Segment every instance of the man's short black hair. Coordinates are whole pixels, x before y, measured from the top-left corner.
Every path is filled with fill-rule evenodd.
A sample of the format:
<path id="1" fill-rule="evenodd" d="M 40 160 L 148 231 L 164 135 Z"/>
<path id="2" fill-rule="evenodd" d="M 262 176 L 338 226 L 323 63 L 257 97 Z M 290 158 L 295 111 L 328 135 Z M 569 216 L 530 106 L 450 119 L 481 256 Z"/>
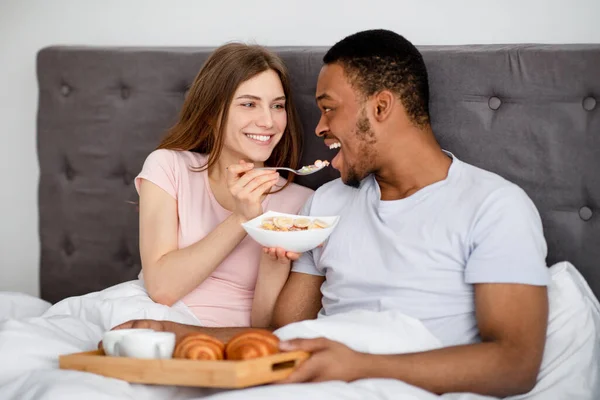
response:
<path id="1" fill-rule="evenodd" d="M 430 123 L 429 110 L 429 90 L 427 70 L 421 54 L 414 45 L 400 35 L 388 30 L 368 30 L 353 34 L 336 43 L 325 55 L 322 61 L 326 64 L 339 63 L 343 68 L 350 82 L 365 98 L 383 90 L 389 90 L 397 94 L 409 117 L 414 124 L 419 127 L 425 127 Z"/>

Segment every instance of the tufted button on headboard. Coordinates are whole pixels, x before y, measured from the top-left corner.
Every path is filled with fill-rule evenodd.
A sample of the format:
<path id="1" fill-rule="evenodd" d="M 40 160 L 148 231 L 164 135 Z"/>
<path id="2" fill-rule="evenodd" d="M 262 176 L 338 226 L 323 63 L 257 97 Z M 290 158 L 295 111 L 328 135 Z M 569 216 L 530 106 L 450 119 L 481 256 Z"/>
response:
<path id="1" fill-rule="evenodd" d="M 39 51 L 37 62 L 37 74 L 39 83 L 38 152 L 40 167 L 39 198 L 41 254 L 41 294 L 44 299 L 54 302 L 66 297 L 95 291 L 136 277 L 141 269 L 138 246 L 138 218 L 133 180 L 167 128 L 173 124 L 191 83 L 212 49 L 204 48 L 124 48 L 50 47 Z M 520 185 L 534 201 L 540 212 L 549 249 L 547 264 L 563 260 L 571 261 L 583 274 L 596 294 L 600 296 L 600 106 L 600 45 L 491 45 L 487 46 L 421 46 L 430 75 L 432 125 L 442 145 L 464 161 L 495 172 Z M 318 47 L 274 48 L 285 60 L 290 70 L 293 89 L 305 134 L 304 164 L 330 157 L 329 151 L 313 133 L 319 114 L 314 98 L 317 77 L 326 48 Z M 334 169 L 300 178 L 297 183 L 313 188 L 339 176 Z"/>

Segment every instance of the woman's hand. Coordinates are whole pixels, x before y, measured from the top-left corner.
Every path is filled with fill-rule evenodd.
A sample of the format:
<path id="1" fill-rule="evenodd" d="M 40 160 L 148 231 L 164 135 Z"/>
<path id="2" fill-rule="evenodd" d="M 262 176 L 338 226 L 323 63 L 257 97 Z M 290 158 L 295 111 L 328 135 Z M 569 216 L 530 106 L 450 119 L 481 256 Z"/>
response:
<path id="1" fill-rule="evenodd" d="M 299 253 L 291 252 L 285 250 L 281 248 L 263 248 L 264 253 L 266 253 L 270 258 L 272 260 L 282 264 L 287 264 L 297 260 L 300 255 Z"/>
<path id="2" fill-rule="evenodd" d="M 235 205 L 233 213 L 237 215 L 244 221 L 250 220 L 260 215 L 264 212 L 262 208 L 262 197 L 270 188 L 276 184 L 279 178 L 279 174 L 275 171 L 271 170 L 254 170 L 254 165 L 251 163 L 247 163 L 242 160 L 239 164 L 235 164 L 228 167 L 227 171 L 227 181 L 228 187 L 234 199 Z"/>

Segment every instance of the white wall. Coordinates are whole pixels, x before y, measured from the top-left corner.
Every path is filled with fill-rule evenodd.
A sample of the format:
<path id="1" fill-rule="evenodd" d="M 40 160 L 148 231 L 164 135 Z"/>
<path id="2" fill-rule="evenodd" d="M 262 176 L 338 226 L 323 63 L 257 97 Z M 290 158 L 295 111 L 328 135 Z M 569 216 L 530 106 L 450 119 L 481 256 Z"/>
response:
<path id="1" fill-rule="evenodd" d="M 251 1 L 203 0 L 111 0 L 95 1 L 73 0 L 0 0 L 0 177 L 0 290 L 17 291 L 39 295 L 38 277 L 39 245 L 37 223 L 37 190 L 38 168 L 36 151 L 35 126 L 37 106 L 37 86 L 35 72 L 35 53 L 44 46 L 58 44 L 103 45 L 217 45 L 230 40 L 252 41 L 266 45 L 331 45 L 346 35 L 360 30 L 372 28 L 388 28 L 404 35 L 416 44 L 519 43 L 600 43 L 600 0 L 509 0 L 499 1 L 463 0 L 398 0 L 356 1 L 357 6 L 349 6 L 351 0 L 255 0 Z"/>

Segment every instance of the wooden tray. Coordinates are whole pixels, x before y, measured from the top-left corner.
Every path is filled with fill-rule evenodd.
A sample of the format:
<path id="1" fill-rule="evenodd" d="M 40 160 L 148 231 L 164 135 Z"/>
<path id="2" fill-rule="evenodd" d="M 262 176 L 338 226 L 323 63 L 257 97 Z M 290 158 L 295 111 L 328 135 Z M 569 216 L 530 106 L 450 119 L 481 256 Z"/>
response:
<path id="1" fill-rule="evenodd" d="M 298 365 L 309 357 L 309 353 L 300 351 L 279 353 L 274 355 L 245 361 L 203 361 L 179 359 L 141 359 L 107 356 L 101 350 L 59 356 L 59 365 L 61 369 L 76 370 L 93 373 L 134 383 L 223 388 L 241 388 L 270 383 L 286 378 Z"/>

